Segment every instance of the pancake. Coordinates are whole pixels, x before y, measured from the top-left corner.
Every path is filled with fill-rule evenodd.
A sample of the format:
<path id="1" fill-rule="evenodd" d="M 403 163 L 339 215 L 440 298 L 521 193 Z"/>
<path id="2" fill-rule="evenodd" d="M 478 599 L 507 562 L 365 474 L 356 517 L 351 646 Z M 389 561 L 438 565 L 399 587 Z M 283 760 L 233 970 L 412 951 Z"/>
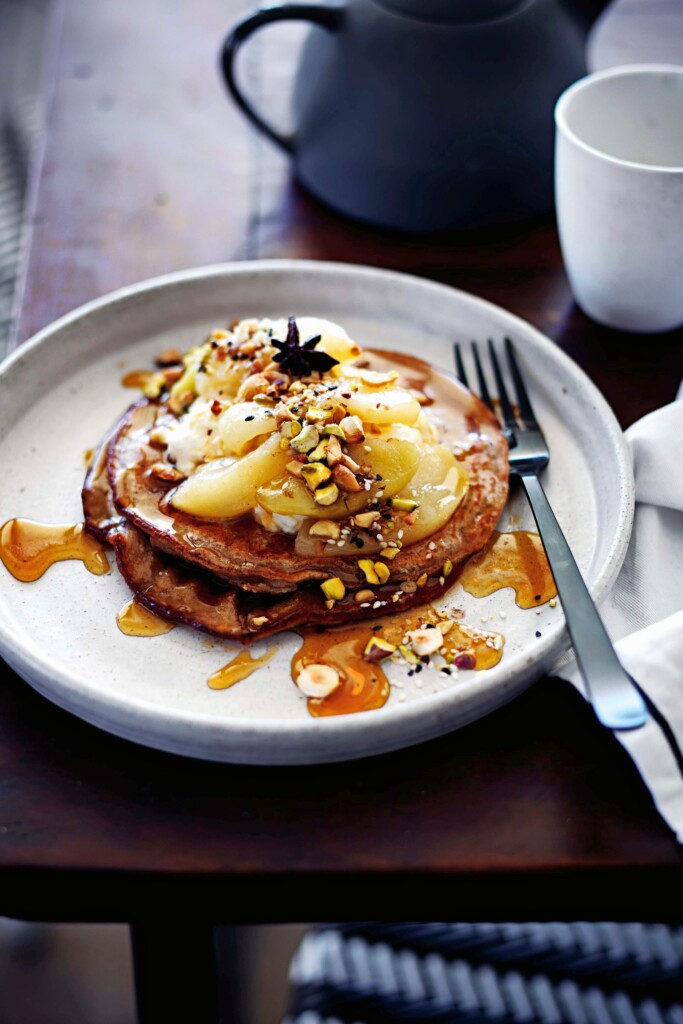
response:
<path id="1" fill-rule="evenodd" d="M 87 474 L 82 493 L 86 529 L 114 546 L 119 569 L 140 603 L 163 618 L 245 643 L 286 630 L 311 625 L 341 625 L 410 609 L 443 597 L 468 557 L 486 545 L 508 497 L 508 449 L 496 417 L 468 390 L 419 359 L 385 351 L 361 351 L 340 328 L 313 351 L 319 336 L 301 345 L 290 321 L 287 342 L 279 342 L 264 321 L 241 322 L 232 340 L 222 331 L 185 355 L 182 363 L 156 374 L 146 397 L 133 404 L 103 442 Z M 225 504 L 242 500 L 240 488 L 221 484 L 218 519 L 178 498 L 188 483 L 193 488 L 205 469 L 218 469 L 219 481 L 253 452 L 267 451 L 274 452 L 275 479 L 260 479 L 247 513 L 225 518 Z M 337 476 L 341 458 L 356 487 L 346 487 L 342 477 L 331 501 L 317 500 Z M 242 393 L 258 380 L 264 380 L 261 406 Z M 295 439 L 311 430 L 319 449 L 297 448 Z M 247 438 L 247 447 L 233 452 L 234 430 Z M 220 416 L 233 412 L 226 441 Z M 197 433 L 191 411 L 198 408 L 204 418 Z M 322 469 L 323 481 L 312 486 L 308 474 Z M 360 436 L 356 441 L 346 425 L 355 418 Z M 291 435 L 282 428 L 296 419 L 297 432 Z M 332 528 L 332 533 L 311 533 L 312 527 Z M 215 390 L 226 379 L 232 391 Z M 284 421 L 275 417 L 288 401 Z M 354 415 L 354 404 L 366 413 Z"/>
<path id="2" fill-rule="evenodd" d="M 131 407 L 110 444 L 108 469 L 116 510 L 153 538 L 157 548 L 208 571 L 248 591 L 279 593 L 294 591 L 301 584 L 339 577 L 349 589 L 367 585 L 357 561 L 364 556 L 361 547 L 355 556 L 338 556 L 322 545 L 318 557 L 297 553 L 293 536 L 270 532 L 248 515 L 231 522 L 201 521 L 172 508 L 164 500 L 172 485 L 156 479 L 149 470 L 159 459 L 159 449 L 150 443 L 150 434 L 164 409 L 147 399 Z M 504 507 L 508 489 L 507 446 L 498 423 L 486 406 L 465 388 L 428 368 L 430 387 L 437 387 L 449 398 L 452 436 L 470 439 L 459 460 L 469 475 L 469 487 L 463 500 L 445 526 L 422 541 L 403 549 L 391 565 L 392 582 L 411 581 L 449 561 L 456 566 L 485 545 Z"/>

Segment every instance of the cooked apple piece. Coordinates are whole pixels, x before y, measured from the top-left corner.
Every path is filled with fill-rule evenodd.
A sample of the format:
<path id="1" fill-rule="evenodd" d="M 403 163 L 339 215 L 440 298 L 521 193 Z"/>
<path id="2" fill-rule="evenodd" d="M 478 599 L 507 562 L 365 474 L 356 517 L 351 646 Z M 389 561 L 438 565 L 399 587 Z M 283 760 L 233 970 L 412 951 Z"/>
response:
<path id="1" fill-rule="evenodd" d="M 418 469 L 411 481 L 399 494 L 399 498 L 418 502 L 415 524 L 404 526 L 403 543 L 404 547 L 424 539 L 437 531 L 450 519 L 465 495 L 468 485 L 468 477 L 465 470 L 448 449 L 441 444 L 425 450 Z"/>
<path id="2" fill-rule="evenodd" d="M 418 419 L 421 411 L 419 404 L 406 390 L 398 388 L 388 390 L 367 392 L 361 391 L 352 393 L 351 399 L 347 401 L 347 407 L 349 414 L 358 416 L 364 423 L 377 424 L 387 424 L 400 423 L 411 425 Z"/>
<path id="3" fill-rule="evenodd" d="M 301 478 L 293 476 L 289 473 L 284 473 L 261 487 L 257 493 L 257 504 L 270 513 L 284 515 L 300 515 L 316 519 L 339 519 L 363 508 L 371 496 L 369 492 L 346 493 L 331 504 L 326 505 L 316 502 L 314 496 Z"/>
<path id="4" fill-rule="evenodd" d="M 248 512 L 257 505 L 256 493 L 264 484 L 283 473 L 289 455 L 280 448 L 279 434 L 269 438 L 257 449 L 240 459 L 228 458 L 216 459 L 201 466 L 172 493 L 171 504 L 177 509 L 202 519 L 233 519 Z"/>
<path id="5" fill-rule="evenodd" d="M 373 473 L 381 478 L 376 489 L 382 491 L 384 498 L 391 497 L 407 485 L 412 479 L 420 464 L 421 452 L 417 445 L 409 441 L 393 437 L 377 436 L 368 436 L 364 442 L 348 446 L 349 455 L 356 463 L 369 465 Z"/>
<path id="6" fill-rule="evenodd" d="M 256 402 L 241 402 L 225 409 L 218 418 L 217 425 L 220 436 L 222 449 L 226 455 L 243 455 L 253 447 L 254 440 L 262 435 L 270 433 L 276 430 L 276 422 L 272 410 Z"/>

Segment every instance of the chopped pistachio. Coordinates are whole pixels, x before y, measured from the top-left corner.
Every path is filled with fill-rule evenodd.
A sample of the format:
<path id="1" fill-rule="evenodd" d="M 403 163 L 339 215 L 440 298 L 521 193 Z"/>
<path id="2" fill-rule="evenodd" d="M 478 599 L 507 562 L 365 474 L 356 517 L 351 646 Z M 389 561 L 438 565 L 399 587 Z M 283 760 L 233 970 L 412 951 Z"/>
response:
<path id="1" fill-rule="evenodd" d="M 376 585 L 379 585 L 380 581 L 375 569 L 375 565 L 371 559 L 359 559 L 358 564 L 359 568 L 364 575 L 368 583 Z"/>
<path id="2" fill-rule="evenodd" d="M 346 589 L 344 584 L 338 576 L 324 581 L 321 585 L 324 596 L 329 600 L 341 601 L 345 597 Z"/>
<path id="3" fill-rule="evenodd" d="M 309 462 L 319 462 L 326 461 L 327 453 L 327 448 L 328 442 L 323 440 L 311 451 L 307 455 Z"/>
<path id="4" fill-rule="evenodd" d="M 297 420 L 291 419 L 293 420 L 283 420 L 279 427 L 281 435 L 287 438 L 293 438 L 301 434 L 302 430 L 302 425 Z"/>
<path id="5" fill-rule="evenodd" d="M 301 473 L 309 489 L 313 492 L 331 477 L 331 470 L 320 462 L 306 464 L 302 466 Z"/>
<path id="6" fill-rule="evenodd" d="M 416 582 L 418 587 L 423 587 L 427 582 L 428 578 L 428 574 L 425 572 L 418 578 Z"/>
<path id="7" fill-rule="evenodd" d="M 389 506 L 398 511 L 412 512 L 419 507 L 419 502 L 410 499 L 395 498 L 390 498 L 388 502 Z"/>
<path id="8" fill-rule="evenodd" d="M 380 550 L 380 555 L 385 558 L 391 561 L 398 555 L 400 551 L 400 547 L 387 547 Z"/>
<path id="9" fill-rule="evenodd" d="M 388 566 L 382 562 L 374 562 L 374 570 L 379 580 L 380 584 L 383 584 L 387 582 L 390 576 L 390 571 Z"/>
<path id="10" fill-rule="evenodd" d="M 338 487 L 333 482 L 327 485 L 316 489 L 313 496 L 316 503 L 325 506 L 332 505 L 338 499 L 339 495 Z"/>
<path id="11" fill-rule="evenodd" d="M 449 576 L 453 569 L 453 564 L 451 560 L 447 560 L 443 566 L 442 573 L 444 577 Z"/>
<path id="12" fill-rule="evenodd" d="M 313 407 L 308 409 L 305 415 L 307 422 L 312 423 L 320 423 L 329 418 L 330 414 L 329 410 L 317 407 Z"/>
<path id="13" fill-rule="evenodd" d="M 340 426 L 334 423 L 326 424 L 322 429 L 322 434 L 325 436 L 333 436 L 339 438 L 345 439 L 345 435 Z"/>
<path id="14" fill-rule="evenodd" d="M 311 424 L 307 424 L 299 434 L 290 441 L 291 447 L 297 451 L 306 453 L 314 449 L 319 444 L 319 434 L 315 427 Z"/>
<path id="15" fill-rule="evenodd" d="M 400 652 L 408 663 L 415 665 L 419 663 L 419 659 L 417 656 L 410 648 L 403 644 L 400 644 L 398 648 Z"/>
<path id="16" fill-rule="evenodd" d="M 155 399 L 160 395 L 165 383 L 164 375 L 161 373 L 155 373 L 146 381 L 141 390 L 145 396 L 150 399 Z"/>
<path id="17" fill-rule="evenodd" d="M 377 662 L 386 659 L 397 649 L 395 645 L 381 637 L 373 636 L 368 642 L 364 650 L 363 659 L 370 662 Z"/>

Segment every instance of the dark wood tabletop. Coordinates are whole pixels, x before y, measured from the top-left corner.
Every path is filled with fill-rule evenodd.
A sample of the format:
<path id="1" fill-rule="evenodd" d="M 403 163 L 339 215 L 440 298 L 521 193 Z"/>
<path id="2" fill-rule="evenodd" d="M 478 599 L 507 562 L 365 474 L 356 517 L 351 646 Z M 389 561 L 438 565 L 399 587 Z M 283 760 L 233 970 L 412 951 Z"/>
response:
<path id="1" fill-rule="evenodd" d="M 341 765 L 280 769 L 215 765 L 148 750 L 105 734 L 56 708 L 6 668 L 0 693 L 0 914 L 67 920 L 136 920 L 153 909 L 223 922 L 237 921 L 236 893 L 252 921 L 344 918 L 445 919 L 681 919 L 683 857 L 627 755 L 568 684 L 546 677 L 513 703 L 459 732 L 409 750 Z M 54 93 L 42 159 L 35 163 L 30 237 L 16 337 L 18 344 L 59 315 L 112 289 L 159 273 L 228 260 L 293 256 L 391 267 L 447 283 L 498 303 L 545 331 L 582 366 L 604 393 L 624 426 L 673 398 L 683 373 L 683 332 L 657 337 L 633 337 L 591 324 L 571 300 L 553 219 L 460 236 L 419 238 L 368 229 L 323 208 L 292 181 L 286 160 L 256 136 L 226 96 L 216 68 L 218 47 L 233 19 L 250 5 L 239 0 L 204 0 L 200 3 L 68 0 L 55 68 Z M 268 40 L 257 39 L 242 71 L 262 104 L 276 106 L 287 87 L 292 55 L 275 30 Z"/>

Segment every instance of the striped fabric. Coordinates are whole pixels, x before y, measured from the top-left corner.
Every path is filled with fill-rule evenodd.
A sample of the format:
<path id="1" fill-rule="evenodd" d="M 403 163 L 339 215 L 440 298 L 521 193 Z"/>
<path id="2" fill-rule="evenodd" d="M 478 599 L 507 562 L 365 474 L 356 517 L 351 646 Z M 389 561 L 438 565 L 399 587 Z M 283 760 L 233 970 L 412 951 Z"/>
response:
<path id="1" fill-rule="evenodd" d="M 361 922 L 323 927 L 308 933 L 295 955 L 290 969 L 291 999 L 286 1024 L 383 1024 L 395 1021 L 428 1021 L 466 1024 L 683 1024 L 683 928 L 633 923 L 417 924 L 384 924 Z"/>

